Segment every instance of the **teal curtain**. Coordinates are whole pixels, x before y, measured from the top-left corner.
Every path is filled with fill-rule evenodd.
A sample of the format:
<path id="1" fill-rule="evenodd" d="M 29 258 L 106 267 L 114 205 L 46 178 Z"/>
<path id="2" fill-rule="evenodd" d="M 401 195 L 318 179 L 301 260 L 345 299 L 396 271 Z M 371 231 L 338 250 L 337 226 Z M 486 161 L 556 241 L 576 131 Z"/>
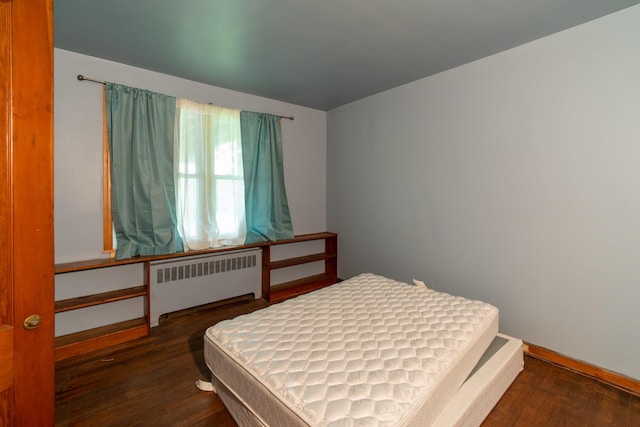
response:
<path id="1" fill-rule="evenodd" d="M 245 209 L 247 232 L 245 243 L 253 243 L 263 241 L 274 241 L 293 238 L 293 229 L 285 190 L 282 148 L 282 135 L 279 116 L 269 114 L 241 111 L 240 115 L 242 148 L 245 188 Z"/>
<path id="2" fill-rule="evenodd" d="M 113 222 L 117 240 L 116 260 L 140 255 L 144 256 L 174 253 L 183 249 L 181 240 L 177 232 L 174 183 L 173 179 L 174 125 L 176 98 L 144 90 L 111 83 L 106 83 L 106 93 L 107 125 L 111 166 L 111 189 Z"/>

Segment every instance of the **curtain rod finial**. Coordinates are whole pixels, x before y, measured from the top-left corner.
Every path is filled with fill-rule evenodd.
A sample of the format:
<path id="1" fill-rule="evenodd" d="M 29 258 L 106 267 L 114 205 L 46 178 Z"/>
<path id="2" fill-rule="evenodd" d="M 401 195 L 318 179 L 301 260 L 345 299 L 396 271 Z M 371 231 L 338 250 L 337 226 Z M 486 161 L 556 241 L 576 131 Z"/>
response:
<path id="1" fill-rule="evenodd" d="M 78 74 L 77 76 L 77 80 L 82 81 L 88 81 L 98 83 L 105 85 L 106 83 L 107 82 L 92 79 L 90 78 L 85 77 L 84 75 Z"/>

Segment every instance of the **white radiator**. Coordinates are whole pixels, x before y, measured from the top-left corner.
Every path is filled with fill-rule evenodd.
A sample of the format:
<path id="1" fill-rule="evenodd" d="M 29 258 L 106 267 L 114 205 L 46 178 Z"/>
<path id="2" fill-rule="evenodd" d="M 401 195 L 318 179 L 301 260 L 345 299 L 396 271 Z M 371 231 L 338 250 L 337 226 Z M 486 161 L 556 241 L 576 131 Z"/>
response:
<path id="1" fill-rule="evenodd" d="M 152 327 L 157 326 L 161 315 L 188 308 L 242 295 L 253 293 L 255 299 L 262 297 L 261 262 L 261 249 L 248 249 L 217 254 L 196 256 L 162 261 L 155 261 L 150 263 L 150 323 Z"/>

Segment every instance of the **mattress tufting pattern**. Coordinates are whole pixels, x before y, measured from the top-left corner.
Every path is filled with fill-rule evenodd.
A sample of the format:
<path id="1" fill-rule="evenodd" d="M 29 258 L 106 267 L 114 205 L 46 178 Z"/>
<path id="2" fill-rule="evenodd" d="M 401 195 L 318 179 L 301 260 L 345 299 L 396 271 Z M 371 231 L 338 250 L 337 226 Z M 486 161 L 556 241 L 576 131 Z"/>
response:
<path id="1" fill-rule="evenodd" d="M 421 403 L 429 398 L 448 371 L 477 340 L 481 332 L 494 325 L 497 333 L 498 309 L 488 304 L 406 284 L 372 274 L 362 274 L 339 284 L 230 320 L 221 322 L 207 330 L 205 339 L 212 342 L 240 364 L 309 425 L 330 426 L 353 426 L 360 425 L 381 426 L 402 425 L 404 420 L 411 419 Z"/>

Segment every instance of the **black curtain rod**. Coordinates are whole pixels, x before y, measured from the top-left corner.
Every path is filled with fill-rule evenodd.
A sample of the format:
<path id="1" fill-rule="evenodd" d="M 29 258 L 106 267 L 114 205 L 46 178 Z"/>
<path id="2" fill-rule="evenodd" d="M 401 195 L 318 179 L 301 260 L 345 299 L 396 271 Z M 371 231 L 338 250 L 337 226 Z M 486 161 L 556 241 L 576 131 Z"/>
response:
<path id="1" fill-rule="evenodd" d="M 88 78 L 78 73 L 77 78 L 80 81 L 88 81 L 104 85 L 106 85 L 106 82 Z M 283 119 L 294 120 L 294 116 L 277 116 Z"/>

